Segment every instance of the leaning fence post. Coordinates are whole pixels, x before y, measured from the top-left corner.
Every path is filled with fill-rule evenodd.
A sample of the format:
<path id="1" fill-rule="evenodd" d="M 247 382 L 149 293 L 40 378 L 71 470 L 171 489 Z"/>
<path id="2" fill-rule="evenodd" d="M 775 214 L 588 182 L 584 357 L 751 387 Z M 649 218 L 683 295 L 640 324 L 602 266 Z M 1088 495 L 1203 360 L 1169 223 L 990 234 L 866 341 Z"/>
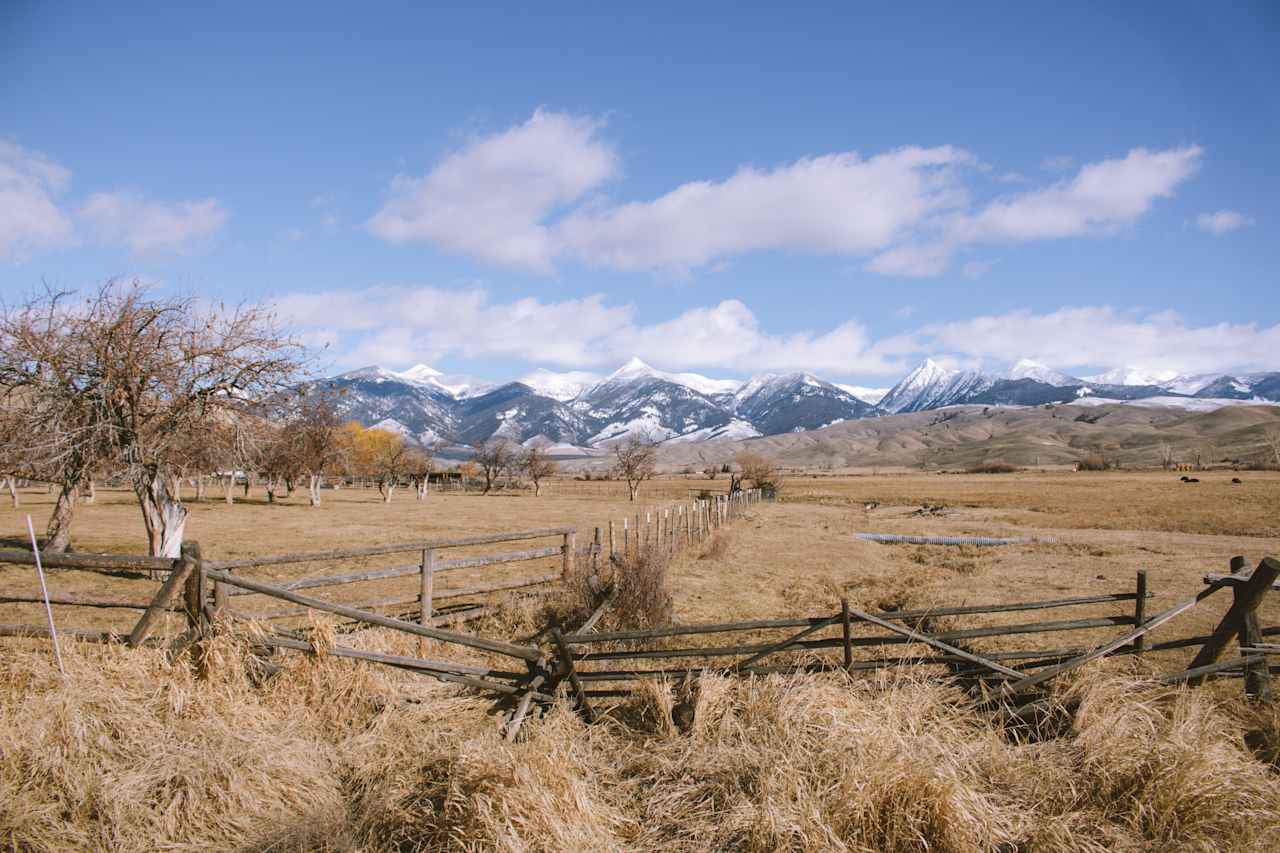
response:
<path id="1" fill-rule="evenodd" d="M 576 546 L 576 530 L 571 530 L 563 533 L 562 558 L 562 580 L 567 582 L 572 574 L 574 567 L 574 550 Z"/>
<path id="2" fill-rule="evenodd" d="M 423 549 L 422 554 L 420 585 L 420 625 L 430 626 L 433 615 L 433 607 L 435 559 L 435 549 Z"/>
<path id="3" fill-rule="evenodd" d="M 1141 626 L 1145 621 L 1147 590 L 1147 571 L 1138 569 L 1136 576 L 1136 595 L 1134 609 L 1134 626 Z M 1135 639 L 1133 646 L 1136 655 L 1142 655 L 1146 647 L 1146 636 L 1142 635 Z"/>
<path id="4" fill-rule="evenodd" d="M 574 668 L 572 655 L 558 626 L 551 632 L 559 654 L 563 660 L 563 673 L 568 678 L 576 696 L 579 708 L 587 722 L 595 722 L 595 715 L 589 703 L 581 682 Z"/>
<path id="5" fill-rule="evenodd" d="M 1272 700 L 1273 694 L 1268 663 L 1265 659 L 1260 662 L 1244 665 L 1244 683 L 1246 695 L 1259 701 L 1268 702 Z M 1241 621 L 1237 638 L 1240 647 L 1257 647 L 1264 642 L 1255 607 L 1246 611 Z M 1236 556 L 1230 560 L 1230 573 L 1235 574 L 1242 572 L 1246 564 L 1243 556 Z M 1238 588 L 1235 594 L 1239 595 Z"/>
<path id="6" fill-rule="evenodd" d="M 173 562 L 169 576 L 164 582 L 130 634 L 129 645 L 135 647 L 142 643 L 149 635 L 155 623 L 166 609 L 180 587 L 186 582 L 188 577 L 196 568 L 196 562 L 190 558 L 189 549 L 185 544 L 181 556 Z"/>
<path id="7" fill-rule="evenodd" d="M 1188 668 L 1197 669 L 1216 662 L 1229 641 L 1247 630 L 1246 617 L 1254 611 L 1280 574 L 1280 562 L 1267 556 L 1258 565 L 1246 581 L 1232 581 L 1233 602 L 1227 613 L 1210 635 Z M 1203 675 L 1188 679 L 1188 685 L 1197 686 L 1203 682 Z M 1231 563 L 1233 569 L 1244 567 L 1242 556 L 1238 564 L 1234 558 Z"/>

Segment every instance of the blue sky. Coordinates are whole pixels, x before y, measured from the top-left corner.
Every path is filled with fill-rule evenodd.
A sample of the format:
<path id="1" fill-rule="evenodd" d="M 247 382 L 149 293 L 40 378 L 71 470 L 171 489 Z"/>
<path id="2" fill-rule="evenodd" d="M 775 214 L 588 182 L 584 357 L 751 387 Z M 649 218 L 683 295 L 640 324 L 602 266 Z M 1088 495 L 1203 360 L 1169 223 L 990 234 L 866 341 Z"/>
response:
<path id="1" fill-rule="evenodd" d="M 1274 4 L 895 4 L 695 4 L 512 6 L 442 10 L 415 3 L 328 4 L 10 3 L 0 4 L 0 294 L 12 301 L 45 281 L 72 289 L 122 275 L 215 299 L 268 299 L 332 367 L 427 362 L 443 370 L 503 379 L 534 367 L 607 372 L 634 353 L 657 366 L 721 376 L 806 368 L 832 379 L 887 385 L 923 356 L 997 369 L 1024 356 L 1076 373 L 1125 365 L 1180 372 L 1280 368 L 1280 175 L 1274 165 L 1280 131 L 1280 8 Z"/>

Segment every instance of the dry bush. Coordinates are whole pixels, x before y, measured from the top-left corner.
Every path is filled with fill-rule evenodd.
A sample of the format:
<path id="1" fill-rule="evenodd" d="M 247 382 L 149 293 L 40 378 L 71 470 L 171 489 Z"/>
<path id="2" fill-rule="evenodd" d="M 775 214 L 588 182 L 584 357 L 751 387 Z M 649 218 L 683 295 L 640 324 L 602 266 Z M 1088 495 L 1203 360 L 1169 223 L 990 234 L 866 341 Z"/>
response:
<path id="1" fill-rule="evenodd" d="M 716 531 L 703 544 L 697 558 L 701 560 L 718 560 L 723 559 L 732 543 L 732 537 L 729 533 L 722 531 Z"/>
<path id="2" fill-rule="evenodd" d="M 1001 460 L 994 460 L 971 465 L 966 469 L 966 473 L 975 474 L 996 474 L 1015 473 L 1021 471 L 1021 468 L 1011 463 Z"/>
<path id="3" fill-rule="evenodd" d="M 1076 469 L 1082 471 L 1105 471 L 1115 466 L 1100 453 L 1092 453 L 1077 462 Z"/>
<path id="4" fill-rule="evenodd" d="M 669 559 L 664 550 L 653 548 L 644 550 L 639 554 L 617 555 L 613 561 L 604 561 L 597 573 L 593 573 L 587 561 L 578 562 L 561 595 L 549 601 L 543 618 L 571 628 L 583 624 L 602 603 L 610 602 L 597 626 L 602 630 L 631 630 L 665 626 L 671 623 L 674 607 L 668 579 Z"/>

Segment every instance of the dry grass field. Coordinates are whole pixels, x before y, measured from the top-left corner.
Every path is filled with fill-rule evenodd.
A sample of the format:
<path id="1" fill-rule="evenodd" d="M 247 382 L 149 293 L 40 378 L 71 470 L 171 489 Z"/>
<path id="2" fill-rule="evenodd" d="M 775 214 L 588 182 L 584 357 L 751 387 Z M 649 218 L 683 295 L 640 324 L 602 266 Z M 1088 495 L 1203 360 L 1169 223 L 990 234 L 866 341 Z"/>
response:
<path id="1" fill-rule="evenodd" d="M 1058 697 L 1082 700 L 1074 719 L 1058 737 L 1018 740 L 962 706 L 963 695 L 904 668 L 869 676 L 781 676 L 701 681 L 691 731 L 672 726 L 673 686 L 653 683 L 593 727 L 563 709 L 528 724 L 521 743 L 505 743 L 485 700 L 408 673 L 295 654 L 282 672 L 259 687 L 243 677 L 244 635 L 231 631 L 215 643 L 213 676 L 203 682 L 159 652 L 68 643 L 68 684 L 60 682 L 44 642 L 7 639 L 0 652 L 0 839 L 15 849 L 436 850 L 1280 850 L 1280 775 L 1243 746 L 1244 730 L 1276 733 L 1276 719 L 1244 705 L 1238 679 L 1196 690 L 1138 687 L 1134 676 L 1185 665 L 1187 650 L 1104 661 L 1054 687 Z M 1166 472 L 827 475 L 790 478 L 779 503 L 753 507 L 709 546 L 678 554 L 668 570 L 677 621 L 829 614 L 842 596 L 867 609 L 1017 601 L 1132 590 L 1137 569 L 1148 570 L 1157 608 L 1199 592 L 1203 573 L 1225 571 L 1228 557 L 1280 555 L 1280 474 L 1201 472 L 1195 485 Z M 543 494 L 435 495 L 420 503 L 403 491 L 385 506 L 373 490 L 324 491 L 325 506 L 312 510 L 300 494 L 281 504 L 193 502 L 187 533 L 216 559 L 569 524 L 581 532 L 727 482 L 672 477 L 646 484 L 640 504 L 628 504 L 622 483 L 557 480 Z M 80 551 L 140 553 L 144 542 L 138 510 L 128 494 L 100 489 L 97 505 L 79 509 L 73 542 Z M 987 548 L 873 544 L 852 537 L 863 531 L 1033 537 L 1031 543 Z M 1104 629 L 1061 635 L 976 640 L 973 650 L 1084 645 L 1113 635 Z M 1230 593 L 1222 593 L 1155 633 L 1156 639 L 1201 633 L 1221 617 Z M 62 591 L 155 589 L 153 583 L 57 571 L 49 586 Z M 28 489 L 20 509 L 0 508 L 0 538 L 21 539 L 28 510 L 41 525 L 52 498 Z M 66 626 L 127 628 L 128 613 L 62 607 L 55 615 Z M 532 610 L 513 604 L 510 613 L 474 626 L 487 636 L 513 636 L 534 626 Z M 416 641 L 369 630 L 343 640 L 366 648 L 414 654 Z M 0 567 L 0 591 L 34 589 L 30 568 Z M 0 622 L 40 622 L 40 608 L 0 604 Z M 254 572 L 263 577 L 331 572 L 307 565 Z M 1263 606 L 1263 624 L 1280 625 L 1279 598 Z M 484 570 L 486 577 L 531 572 L 527 563 Z M 999 621 L 994 615 L 948 619 L 962 628 Z M 412 577 L 378 587 L 413 590 Z"/>

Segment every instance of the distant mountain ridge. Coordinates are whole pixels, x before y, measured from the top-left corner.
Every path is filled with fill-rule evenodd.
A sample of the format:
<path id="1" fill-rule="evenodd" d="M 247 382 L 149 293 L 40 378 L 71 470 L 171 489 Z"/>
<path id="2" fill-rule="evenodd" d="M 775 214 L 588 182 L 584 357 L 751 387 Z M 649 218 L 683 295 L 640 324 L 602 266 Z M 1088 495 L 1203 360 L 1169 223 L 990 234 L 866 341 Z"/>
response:
<path id="1" fill-rule="evenodd" d="M 401 372 L 374 366 L 343 373 L 324 382 L 338 390 L 339 416 L 395 431 L 414 441 L 474 445 L 495 435 L 517 443 L 572 448 L 598 448 L 640 433 L 667 443 L 736 440 L 820 429 L 847 421 L 924 411 L 955 405 L 1034 406 L 1075 402 L 1136 401 L 1201 411 L 1221 405 L 1280 400 L 1280 372 L 1175 376 L 1156 383 L 1154 373 L 1125 367 L 1085 379 L 1074 377 L 1027 358 L 1019 361 L 1002 375 L 948 367 L 928 358 L 887 391 L 834 384 L 807 372 L 758 375 L 744 381 L 662 371 L 634 358 L 606 377 L 586 372 L 533 371 L 518 381 L 496 384 L 446 374 L 422 364 Z"/>

